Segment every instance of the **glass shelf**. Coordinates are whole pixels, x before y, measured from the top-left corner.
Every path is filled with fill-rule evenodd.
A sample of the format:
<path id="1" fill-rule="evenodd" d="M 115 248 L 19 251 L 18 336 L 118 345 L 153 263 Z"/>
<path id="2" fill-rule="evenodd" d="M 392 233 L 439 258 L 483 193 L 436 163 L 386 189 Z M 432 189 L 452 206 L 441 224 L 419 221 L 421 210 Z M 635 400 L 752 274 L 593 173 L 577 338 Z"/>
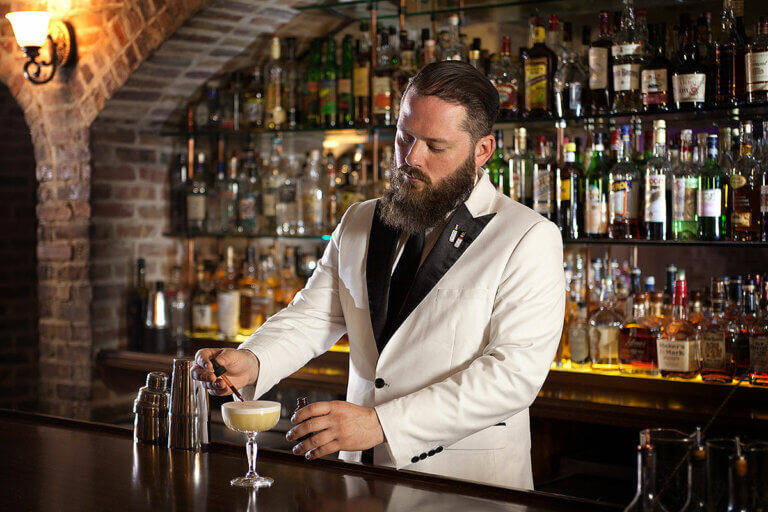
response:
<path id="1" fill-rule="evenodd" d="M 194 239 L 195 238 L 234 238 L 257 239 L 267 238 L 270 239 L 292 239 L 315 240 L 330 241 L 331 235 L 289 235 L 267 234 L 230 233 L 214 232 L 201 232 L 197 233 L 175 232 L 165 232 L 162 236 L 170 237 Z"/>
<path id="2" fill-rule="evenodd" d="M 677 246 L 688 247 L 713 247 L 736 248 L 742 247 L 761 248 L 768 248 L 768 242 L 749 242 L 727 241 L 706 241 L 698 240 L 684 241 L 664 240 L 624 239 L 581 239 L 577 240 L 565 240 L 563 245 L 618 245 L 641 246 L 662 246 L 673 247 Z"/>

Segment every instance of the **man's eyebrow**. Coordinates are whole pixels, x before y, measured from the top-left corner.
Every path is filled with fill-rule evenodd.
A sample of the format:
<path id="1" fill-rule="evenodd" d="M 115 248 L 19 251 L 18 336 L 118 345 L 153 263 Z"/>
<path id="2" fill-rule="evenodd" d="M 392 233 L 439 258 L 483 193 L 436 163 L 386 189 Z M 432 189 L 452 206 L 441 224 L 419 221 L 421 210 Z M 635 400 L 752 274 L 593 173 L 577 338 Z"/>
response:
<path id="1" fill-rule="evenodd" d="M 439 138 L 421 137 L 417 137 L 428 142 L 439 143 L 445 144 L 449 142 L 447 139 Z M 397 126 L 397 130 L 408 134 L 412 136 L 413 136 L 413 134 L 407 130 L 399 126 Z"/>

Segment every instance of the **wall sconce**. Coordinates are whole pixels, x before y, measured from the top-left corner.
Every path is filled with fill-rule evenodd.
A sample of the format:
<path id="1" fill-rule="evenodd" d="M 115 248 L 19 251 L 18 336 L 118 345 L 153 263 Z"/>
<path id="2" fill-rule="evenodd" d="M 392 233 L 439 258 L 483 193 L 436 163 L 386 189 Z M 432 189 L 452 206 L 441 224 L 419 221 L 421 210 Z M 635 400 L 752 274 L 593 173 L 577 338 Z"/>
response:
<path id="1" fill-rule="evenodd" d="M 74 60 L 74 34 L 71 25 L 62 21 L 51 21 L 51 14 L 46 12 L 30 11 L 20 11 L 6 14 L 6 18 L 10 21 L 19 46 L 23 48 L 27 61 L 24 66 L 24 76 L 31 82 L 35 84 L 43 84 L 49 82 L 53 77 L 57 68 L 68 64 Z M 41 48 L 45 45 L 46 41 L 50 42 L 50 60 L 46 62 L 38 60 Z M 42 69 L 50 67 L 50 73 L 41 78 Z"/>

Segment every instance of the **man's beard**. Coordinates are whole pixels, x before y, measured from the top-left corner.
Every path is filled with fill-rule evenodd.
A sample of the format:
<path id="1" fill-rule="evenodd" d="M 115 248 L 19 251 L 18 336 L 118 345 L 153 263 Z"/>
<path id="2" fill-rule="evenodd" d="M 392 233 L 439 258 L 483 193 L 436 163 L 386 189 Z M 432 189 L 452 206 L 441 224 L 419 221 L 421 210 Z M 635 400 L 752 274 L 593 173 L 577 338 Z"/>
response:
<path id="1" fill-rule="evenodd" d="M 418 233 L 434 227 L 445 220 L 448 214 L 467 200 L 472 191 L 476 175 L 474 155 L 471 155 L 450 175 L 434 186 L 430 179 L 417 168 L 406 165 L 397 168 L 393 159 L 391 169 L 390 188 L 384 192 L 380 201 L 380 212 L 382 221 L 389 226 L 407 233 Z M 404 176 L 407 174 L 423 181 L 421 190 L 417 189 L 415 184 Z"/>

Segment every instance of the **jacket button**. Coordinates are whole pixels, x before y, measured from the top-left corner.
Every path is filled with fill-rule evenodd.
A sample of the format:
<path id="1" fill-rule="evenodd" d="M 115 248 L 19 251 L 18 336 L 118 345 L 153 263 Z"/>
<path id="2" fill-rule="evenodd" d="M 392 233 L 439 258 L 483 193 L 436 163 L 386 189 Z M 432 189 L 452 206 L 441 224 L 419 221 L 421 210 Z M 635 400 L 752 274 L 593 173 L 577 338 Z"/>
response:
<path id="1" fill-rule="evenodd" d="M 427 455 L 426 453 L 422 453 L 419 457 L 420 460 L 422 460 L 426 459 Z"/>
<path id="2" fill-rule="evenodd" d="M 435 453 L 439 453 L 443 451 L 443 447 L 441 446 L 440 446 L 435 449 Z"/>
<path id="3" fill-rule="evenodd" d="M 416 463 L 420 461 L 419 457 L 415 456 L 411 459 L 411 463 Z"/>
<path id="4" fill-rule="evenodd" d="M 377 389 L 381 389 L 382 388 L 386 385 L 385 381 L 381 378 L 376 378 L 374 382 L 374 384 Z"/>
<path id="5" fill-rule="evenodd" d="M 435 450 L 430 450 L 427 454 L 428 456 L 432 456 L 436 454 Z"/>

